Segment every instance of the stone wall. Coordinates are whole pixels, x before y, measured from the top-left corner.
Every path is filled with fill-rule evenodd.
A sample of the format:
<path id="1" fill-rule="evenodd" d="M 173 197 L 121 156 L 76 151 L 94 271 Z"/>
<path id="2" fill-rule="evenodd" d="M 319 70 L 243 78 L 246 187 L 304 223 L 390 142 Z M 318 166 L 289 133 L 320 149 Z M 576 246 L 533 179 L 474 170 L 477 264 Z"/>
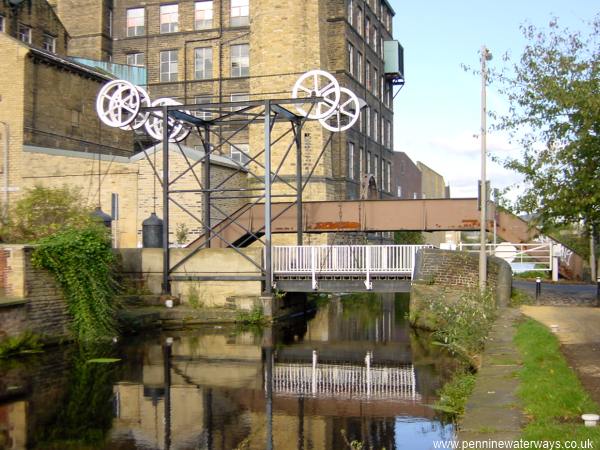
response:
<path id="1" fill-rule="evenodd" d="M 411 322 L 415 327 L 432 328 L 421 311 L 427 308 L 430 299 L 434 296 L 443 296 L 448 302 L 457 301 L 465 291 L 478 289 L 479 281 L 479 254 L 429 248 L 419 250 L 416 256 L 413 283 L 411 287 L 410 314 Z M 506 306 L 510 300 L 512 284 L 512 271 L 510 265 L 501 258 L 487 256 L 487 286 L 492 292 L 497 306 Z"/>
<path id="2" fill-rule="evenodd" d="M 33 267 L 31 260 L 33 248 L 29 246 L 18 246 L 3 246 L 2 250 L 7 255 L 4 274 L 6 281 L 4 296 L 0 298 L 0 338 L 17 335 L 28 331 L 53 339 L 67 337 L 70 320 L 67 311 L 67 305 L 63 298 L 61 290 L 57 285 L 52 275 L 45 271 Z"/>

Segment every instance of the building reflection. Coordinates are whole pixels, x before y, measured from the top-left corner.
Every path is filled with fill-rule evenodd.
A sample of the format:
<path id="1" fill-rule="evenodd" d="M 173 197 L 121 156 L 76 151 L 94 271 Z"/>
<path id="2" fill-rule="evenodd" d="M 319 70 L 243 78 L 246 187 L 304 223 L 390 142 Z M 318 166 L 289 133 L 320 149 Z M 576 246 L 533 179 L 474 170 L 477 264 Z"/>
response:
<path id="1" fill-rule="evenodd" d="M 289 322 L 275 328 L 263 330 L 261 337 L 247 332 L 214 328 L 156 336 L 125 347 L 118 380 L 114 385 L 113 420 L 106 447 L 114 450 L 153 449 L 219 449 L 345 449 L 351 441 L 357 440 L 372 448 L 400 448 L 399 442 L 417 434 L 427 438 L 451 437 L 452 428 L 440 424 L 430 406 L 438 383 L 430 355 L 426 355 L 426 362 L 421 364 L 411 350 L 411 335 L 398 309 L 398 303 L 392 296 L 378 299 L 366 310 L 335 297 L 309 320 Z M 26 448 L 28 421 L 26 401 L 19 401 L 0 407 L 0 431 L 11 449 Z"/>

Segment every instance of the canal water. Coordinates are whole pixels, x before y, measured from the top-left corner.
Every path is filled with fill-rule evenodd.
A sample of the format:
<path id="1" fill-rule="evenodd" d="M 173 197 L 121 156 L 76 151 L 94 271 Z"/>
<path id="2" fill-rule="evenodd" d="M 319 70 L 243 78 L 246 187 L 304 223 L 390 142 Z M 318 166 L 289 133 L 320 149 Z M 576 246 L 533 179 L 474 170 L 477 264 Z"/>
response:
<path id="1" fill-rule="evenodd" d="M 453 439 L 454 428 L 433 410 L 437 390 L 454 368 L 454 361 L 407 325 L 408 297 L 398 294 L 357 294 L 339 297 L 319 297 L 316 309 L 268 329 L 246 329 L 215 326 L 185 330 L 175 330 L 124 338 L 119 343 L 90 348 L 63 347 L 0 365 L 0 450 L 29 448 L 58 450 L 77 449 L 129 450 L 138 449 L 261 449 L 292 450 L 307 449 L 431 449 L 434 441 Z"/>

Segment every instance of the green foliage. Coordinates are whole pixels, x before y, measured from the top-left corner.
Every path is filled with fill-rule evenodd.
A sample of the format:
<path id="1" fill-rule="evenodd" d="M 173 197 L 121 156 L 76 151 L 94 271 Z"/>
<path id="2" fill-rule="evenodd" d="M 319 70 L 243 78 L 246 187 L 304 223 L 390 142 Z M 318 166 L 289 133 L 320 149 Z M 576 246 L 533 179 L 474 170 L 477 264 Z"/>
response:
<path id="1" fill-rule="evenodd" d="M 523 150 L 519 158 L 509 158 L 504 161 L 505 167 L 524 176 L 525 189 L 514 204 L 513 209 L 533 214 L 537 225 L 546 230 L 562 224 L 574 224 L 583 221 L 590 232 L 598 231 L 600 223 L 600 113 L 600 64 L 600 14 L 590 24 L 590 35 L 584 35 L 560 27 L 555 18 L 544 31 L 531 25 L 522 27 L 523 35 L 529 42 L 519 60 L 512 63 L 508 57 L 509 67 L 491 77 L 499 84 L 500 92 L 506 96 L 510 105 L 509 112 L 499 120 L 497 128 L 509 132 L 512 138 Z"/>
<path id="2" fill-rule="evenodd" d="M 86 227 L 94 222 L 94 218 L 90 215 L 91 210 L 83 206 L 84 202 L 80 196 L 78 190 L 66 186 L 61 188 L 48 188 L 37 186 L 27 191 L 23 198 L 18 201 L 11 210 L 8 221 L 1 226 L 0 238 L 3 242 L 18 243 L 29 243 L 50 236 L 65 228 L 79 228 Z"/>
<path id="3" fill-rule="evenodd" d="M 465 371 L 460 371 L 453 375 L 452 380 L 445 384 L 438 392 L 439 398 L 434 407 L 436 409 L 455 416 L 461 416 L 464 412 L 465 405 L 474 388 L 476 376 L 472 373 Z"/>
<path id="4" fill-rule="evenodd" d="M 204 306 L 202 302 L 200 301 L 200 297 L 198 289 L 196 285 L 190 285 L 188 289 L 187 296 L 188 302 L 191 307 L 196 309 L 200 308 Z"/>
<path id="5" fill-rule="evenodd" d="M 434 339 L 440 344 L 445 346 L 451 351 L 469 361 L 473 361 L 483 348 L 494 318 L 495 310 L 495 305 L 492 293 L 488 291 L 481 293 L 477 288 L 462 293 L 457 301 L 451 301 L 442 296 L 436 296 L 430 301 L 429 308 L 436 317 L 437 327 L 433 334 Z"/>
<path id="6" fill-rule="evenodd" d="M 513 288 L 511 293 L 511 297 L 510 302 L 511 306 L 516 307 L 523 305 L 534 304 L 534 298 L 529 294 L 524 291 L 519 289 Z"/>
<path id="7" fill-rule="evenodd" d="M 250 312 L 240 311 L 235 321 L 247 325 L 251 325 L 262 326 L 268 324 L 269 322 L 264 315 L 262 308 L 256 305 Z"/>
<path id="8" fill-rule="evenodd" d="M 114 300 L 118 287 L 113 274 L 115 259 L 106 228 L 98 224 L 93 224 L 83 229 L 67 228 L 39 241 L 39 245 L 34 252 L 32 262 L 36 267 L 46 269 L 52 273 L 63 290 L 68 306 L 68 310 L 73 319 L 72 326 L 76 338 L 80 340 L 91 340 L 115 336 L 116 328 L 115 307 Z"/>
<path id="9" fill-rule="evenodd" d="M 425 241 L 423 233 L 418 231 L 394 231 L 394 243 L 397 245 L 421 245 L 425 243 Z"/>
<path id="10" fill-rule="evenodd" d="M 189 234 L 189 230 L 185 224 L 186 223 L 178 223 L 176 226 L 175 236 L 177 244 L 179 245 L 183 245 L 188 239 Z"/>
<path id="11" fill-rule="evenodd" d="M 550 274 L 548 271 L 534 270 L 528 270 L 530 271 L 519 272 L 514 274 L 513 276 L 514 278 L 523 279 L 534 280 L 538 277 L 539 277 L 543 280 L 549 280 L 550 278 Z"/>
<path id="12" fill-rule="evenodd" d="M 15 337 L 9 337 L 0 341 L 0 359 L 8 358 L 23 354 L 40 352 L 43 346 L 38 336 L 30 332 L 26 332 Z"/>
<path id="13" fill-rule="evenodd" d="M 582 386 L 579 380 L 562 355 L 557 337 L 545 327 L 536 321 L 529 319 L 519 324 L 514 340 L 523 358 L 523 367 L 519 373 L 520 384 L 519 395 L 523 402 L 524 410 L 529 420 L 523 434 L 523 438 L 532 440 L 549 439 L 561 441 L 577 438 L 583 440 L 589 438 L 600 446 L 600 429 L 584 427 L 579 416 L 584 413 L 600 411 L 600 406 L 593 401 Z"/>

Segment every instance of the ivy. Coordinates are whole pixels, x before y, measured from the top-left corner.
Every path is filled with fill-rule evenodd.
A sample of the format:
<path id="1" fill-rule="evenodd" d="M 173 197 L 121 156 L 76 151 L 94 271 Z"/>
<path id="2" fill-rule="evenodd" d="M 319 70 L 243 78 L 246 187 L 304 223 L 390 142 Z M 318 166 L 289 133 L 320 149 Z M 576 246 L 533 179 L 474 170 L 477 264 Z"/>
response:
<path id="1" fill-rule="evenodd" d="M 63 291 L 72 320 L 72 330 L 76 339 L 83 341 L 100 339 L 114 336 L 117 331 L 114 298 L 119 286 L 114 277 L 115 258 L 106 228 L 99 224 L 91 224 L 82 228 L 68 227 L 38 241 L 38 245 L 33 254 L 32 260 L 34 267 L 45 269 L 52 273 Z"/>

